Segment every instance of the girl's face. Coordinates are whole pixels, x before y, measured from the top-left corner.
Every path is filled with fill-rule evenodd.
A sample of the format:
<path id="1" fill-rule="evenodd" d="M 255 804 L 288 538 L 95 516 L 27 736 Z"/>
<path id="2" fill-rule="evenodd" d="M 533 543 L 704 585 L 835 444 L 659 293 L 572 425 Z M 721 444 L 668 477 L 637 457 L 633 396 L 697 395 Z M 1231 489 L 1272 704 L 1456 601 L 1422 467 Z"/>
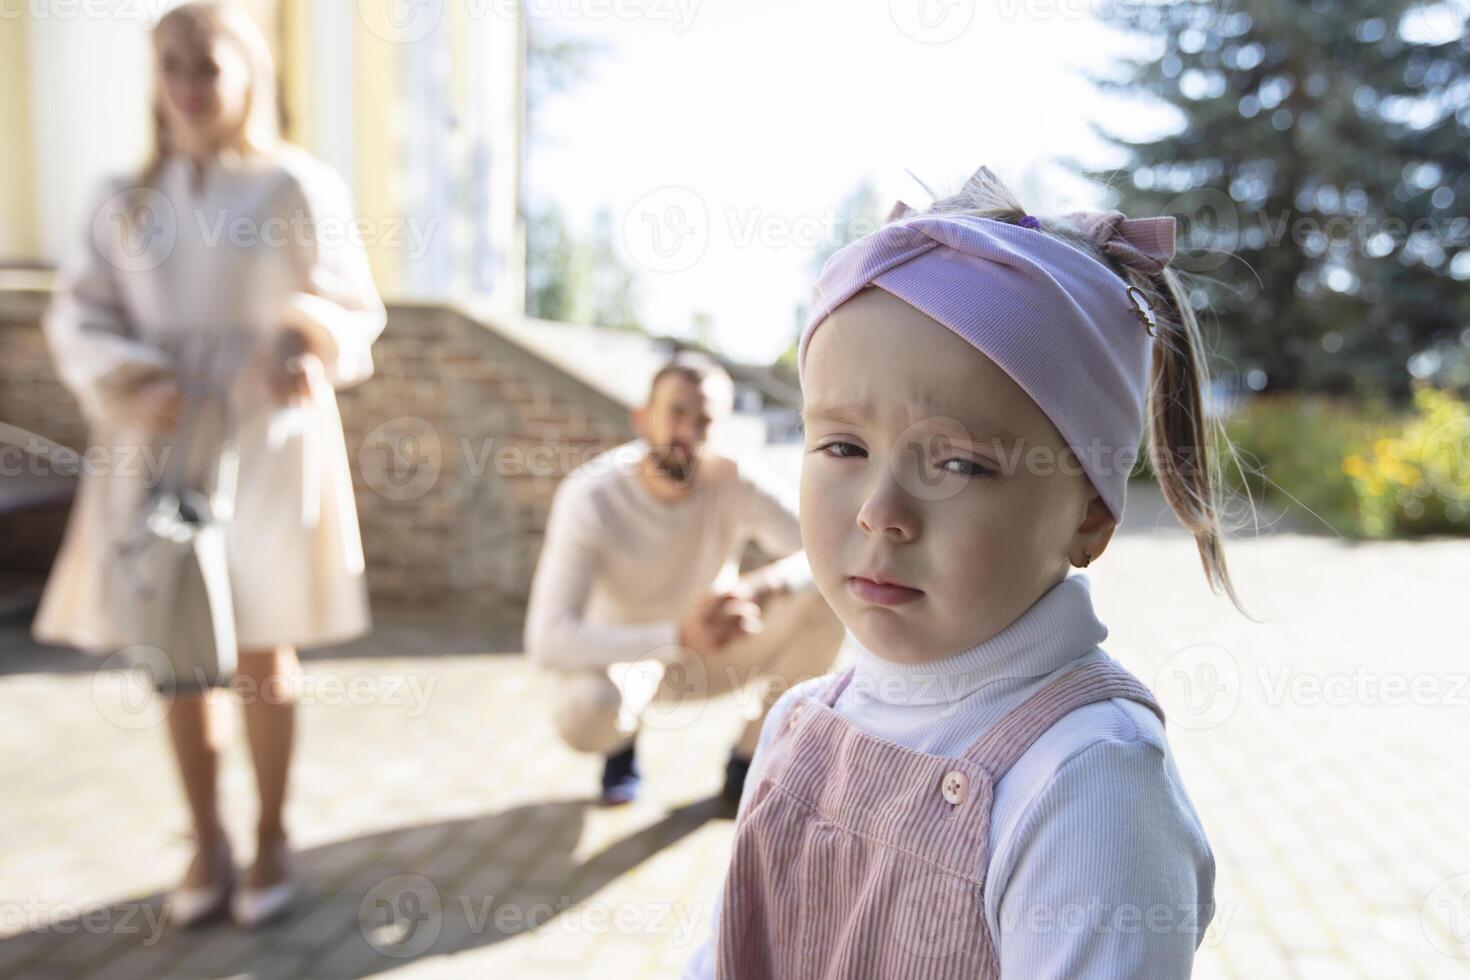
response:
<path id="1" fill-rule="evenodd" d="M 245 112 L 249 87 L 249 68 L 236 48 L 182 27 L 167 27 L 159 31 L 156 43 L 157 68 L 163 91 L 163 107 L 169 130 L 187 142 L 215 144 L 240 124 Z"/>
<path id="2" fill-rule="evenodd" d="M 988 639 L 1016 619 L 1064 576 L 1086 541 L 1095 557 L 1111 530 L 1111 516 L 1049 418 L 1001 368 L 948 328 L 880 288 L 866 288 L 838 307 L 810 340 L 804 374 L 805 440 L 800 499 L 803 542 L 818 588 L 859 642 L 890 661 L 917 663 L 939 660 Z M 875 593 L 854 577 L 874 577 L 912 589 L 888 595 Z"/>

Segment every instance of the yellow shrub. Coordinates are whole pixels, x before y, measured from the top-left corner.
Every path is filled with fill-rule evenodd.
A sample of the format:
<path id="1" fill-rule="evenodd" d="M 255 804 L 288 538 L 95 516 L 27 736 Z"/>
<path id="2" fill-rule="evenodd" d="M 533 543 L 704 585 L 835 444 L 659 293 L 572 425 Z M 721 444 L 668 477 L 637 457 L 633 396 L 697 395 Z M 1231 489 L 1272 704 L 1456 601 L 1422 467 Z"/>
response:
<path id="1" fill-rule="evenodd" d="M 1421 384 L 1414 388 L 1415 411 L 1396 436 L 1375 439 L 1366 451 L 1345 456 L 1341 471 L 1350 478 L 1358 498 L 1362 533 L 1376 537 L 1437 533 L 1464 533 L 1470 529 L 1470 405 L 1450 392 Z"/>

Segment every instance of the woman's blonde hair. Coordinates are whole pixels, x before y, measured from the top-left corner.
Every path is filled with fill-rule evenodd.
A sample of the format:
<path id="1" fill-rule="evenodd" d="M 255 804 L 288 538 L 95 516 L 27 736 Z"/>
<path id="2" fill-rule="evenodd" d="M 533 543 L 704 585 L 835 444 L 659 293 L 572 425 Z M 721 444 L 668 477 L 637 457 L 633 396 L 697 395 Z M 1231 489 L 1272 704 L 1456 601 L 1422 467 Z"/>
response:
<path id="1" fill-rule="evenodd" d="M 1153 349 L 1146 408 L 1149 462 L 1167 502 L 1197 543 L 1207 581 L 1215 594 L 1225 593 L 1240 612 L 1250 618 L 1236 593 L 1226 563 L 1223 544 L 1221 468 L 1217 453 L 1233 458 L 1237 455 L 1220 421 L 1204 412 L 1203 396 L 1209 385 L 1206 348 L 1180 272 L 1168 265 L 1154 276 L 1114 262 L 1094 239 L 1068 220 L 1036 215 L 1041 230 L 1072 243 L 1116 272 L 1124 281 L 1143 290 L 1153 310 L 1161 311 Z M 1010 189 L 987 168 L 982 168 L 959 193 L 933 202 L 927 213 L 964 213 L 1015 224 L 1028 213 Z M 889 216 L 891 220 L 911 211 L 901 204 Z"/>
<path id="2" fill-rule="evenodd" d="M 155 47 L 160 34 L 170 30 L 180 30 L 206 40 L 222 40 L 236 48 L 246 65 L 250 78 L 244 109 L 239 123 L 226 137 L 222 147 L 247 156 L 269 152 L 277 147 L 281 138 L 275 66 L 266 38 L 248 11 L 232 0 L 195 0 L 175 7 L 162 16 L 152 30 Z M 151 185 L 163 163 L 173 150 L 163 103 L 165 98 L 163 74 L 156 69 L 152 101 L 153 136 L 150 156 L 143 169 L 141 184 Z"/>

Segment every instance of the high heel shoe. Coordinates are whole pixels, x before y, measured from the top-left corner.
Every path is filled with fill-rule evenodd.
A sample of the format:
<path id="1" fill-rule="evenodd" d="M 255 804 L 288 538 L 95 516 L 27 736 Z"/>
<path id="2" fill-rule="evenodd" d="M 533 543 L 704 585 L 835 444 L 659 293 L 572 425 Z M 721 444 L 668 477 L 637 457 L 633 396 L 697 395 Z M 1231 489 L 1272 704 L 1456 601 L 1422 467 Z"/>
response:
<path id="1" fill-rule="evenodd" d="M 281 881 L 263 888 L 240 887 L 235 890 L 230 902 L 230 911 L 235 922 L 242 927 L 253 928 L 279 919 L 288 912 L 298 892 L 298 887 L 292 876 L 289 846 L 283 837 L 273 845 L 277 850 L 284 877 Z"/>
<path id="2" fill-rule="evenodd" d="M 236 881 L 236 874 L 228 841 L 222 834 L 215 845 L 215 872 L 224 871 L 217 880 L 205 886 L 177 886 L 168 893 L 165 903 L 167 920 L 182 929 L 188 929 L 217 919 L 227 910 Z"/>

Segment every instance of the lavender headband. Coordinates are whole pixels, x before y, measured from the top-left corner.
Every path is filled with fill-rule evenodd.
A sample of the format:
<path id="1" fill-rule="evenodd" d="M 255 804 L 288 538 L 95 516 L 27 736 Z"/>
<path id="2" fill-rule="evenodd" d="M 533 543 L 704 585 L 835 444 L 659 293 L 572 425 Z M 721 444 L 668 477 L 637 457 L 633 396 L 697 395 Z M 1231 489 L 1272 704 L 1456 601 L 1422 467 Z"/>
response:
<path id="1" fill-rule="evenodd" d="M 804 358 L 814 332 L 837 307 L 866 286 L 878 286 L 953 330 L 1007 372 L 1051 419 L 1117 521 L 1122 522 L 1128 477 L 1139 454 L 1155 317 L 1141 291 L 1104 264 L 1068 242 L 1042 231 L 1034 218 L 1019 224 L 955 213 L 913 213 L 900 202 L 884 226 L 835 253 L 824 266 L 814 290 L 813 307 L 798 346 L 798 372 L 804 382 Z M 1174 255 L 1175 219 L 1171 216 L 1130 220 L 1117 211 L 1069 213 L 1063 216 L 1123 267 L 1151 275 L 1160 272 Z"/>

